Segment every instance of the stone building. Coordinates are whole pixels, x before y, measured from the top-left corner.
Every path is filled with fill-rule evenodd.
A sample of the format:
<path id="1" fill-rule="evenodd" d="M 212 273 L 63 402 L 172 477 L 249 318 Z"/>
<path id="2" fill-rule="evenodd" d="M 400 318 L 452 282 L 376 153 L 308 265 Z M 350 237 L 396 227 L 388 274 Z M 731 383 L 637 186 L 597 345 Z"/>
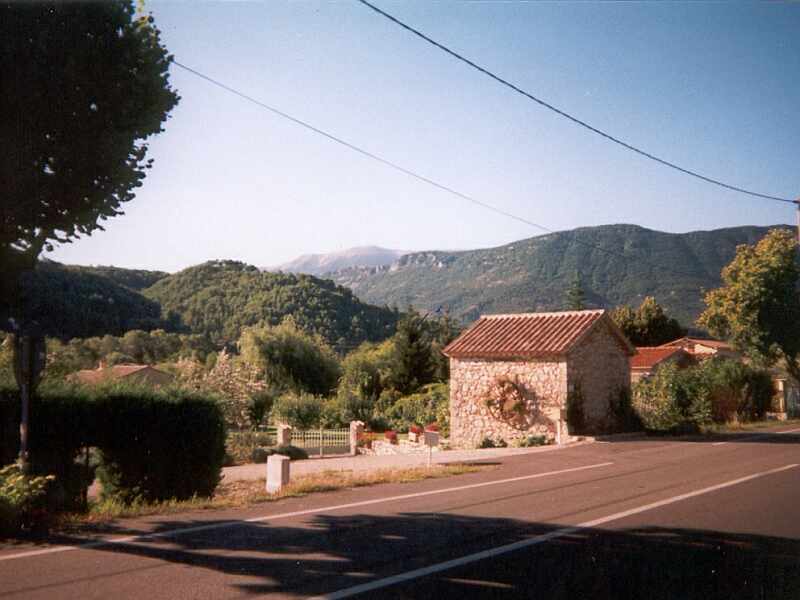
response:
<path id="1" fill-rule="evenodd" d="M 504 440 L 510 444 L 529 435 L 543 435 L 552 441 L 567 430 L 566 417 L 568 396 L 581 399 L 585 421 L 585 431 L 601 431 L 607 427 L 609 399 L 630 386 L 630 358 L 636 351 L 603 309 L 543 313 L 488 315 L 481 318 L 442 351 L 450 360 L 450 417 L 451 444 L 458 447 L 476 447 L 483 439 Z"/>

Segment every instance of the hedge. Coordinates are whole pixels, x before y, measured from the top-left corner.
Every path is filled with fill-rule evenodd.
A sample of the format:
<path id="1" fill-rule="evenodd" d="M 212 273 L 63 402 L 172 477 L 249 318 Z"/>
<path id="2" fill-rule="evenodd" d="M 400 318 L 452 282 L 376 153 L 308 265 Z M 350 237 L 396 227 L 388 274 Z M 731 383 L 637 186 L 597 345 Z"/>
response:
<path id="1" fill-rule="evenodd" d="M 30 443 L 32 473 L 41 475 L 54 474 L 56 478 L 48 492 L 50 509 L 76 509 L 93 476 L 76 459 L 81 448 L 96 447 L 100 450 L 99 476 L 103 484 L 103 495 L 123 501 L 180 499 L 211 495 L 219 481 L 225 450 L 225 429 L 222 414 L 215 401 L 178 389 L 158 390 L 120 385 L 92 390 L 71 386 L 43 389 L 31 404 Z M 19 397 L 17 390 L 0 390 L 0 457 L 3 463 L 13 462 L 18 449 Z"/>

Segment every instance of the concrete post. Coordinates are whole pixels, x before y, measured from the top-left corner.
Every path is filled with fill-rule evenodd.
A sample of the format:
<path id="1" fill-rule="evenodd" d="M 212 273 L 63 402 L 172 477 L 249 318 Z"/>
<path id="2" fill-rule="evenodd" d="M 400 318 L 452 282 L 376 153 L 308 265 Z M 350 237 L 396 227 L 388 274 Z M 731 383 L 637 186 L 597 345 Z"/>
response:
<path id="1" fill-rule="evenodd" d="M 354 456 L 358 454 L 358 441 L 360 437 L 364 430 L 364 423 L 360 421 L 351 421 L 350 424 L 350 432 L 349 436 L 350 448 L 350 455 Z"/>
<path id="2" fill-rule="evenodd" d="M 268 457 L 267 464 L 267 468 L 266 491 L 271 494 L 276 493 L 281 490 L 283 486 L 288 484 L 290 480 L 290 458 L 287 456 L 275 454 Z"/>
<path id="3" fill-rule="evenodd" d="M 277 427 L 277 446 L 283 446 L 290 445 L 292 441 L 291 428 L 289 425 L 281 423 Z"/>

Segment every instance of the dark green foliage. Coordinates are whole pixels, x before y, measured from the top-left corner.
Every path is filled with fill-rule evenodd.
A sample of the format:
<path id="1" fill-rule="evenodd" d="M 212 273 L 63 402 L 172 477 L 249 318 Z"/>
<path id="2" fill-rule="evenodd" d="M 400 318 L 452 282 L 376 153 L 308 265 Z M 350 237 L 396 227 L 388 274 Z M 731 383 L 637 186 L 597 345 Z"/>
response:
<path id="1" fill-rule="evenodd" d="M 170 276 L 168 272 L 133 269 L 129 269 L 112 266 L 86 266 L 70 265 L 66 267 L 74 273 L 99 275 L 129 289 L 139 291 L 151 286 L 165 277 Z"/>
<path id="2" fill-rule="evenodd" d="M 31 463 L 34 474 L 53 474 L 57 477 L 48 491 L 52 508 L 80 509 L 81 500 L 92 478 L 81 464 L 76 463 L 81 447 L 98 447 L 101 451 L 101 463 L 98 473 L 104 485 L 104 495 L 130 501 L 136 498 L 155 500 L 211 495 L 219 480 L 225 445 L 224 423 L 217 402 L 176 390 L 156 391 L 144 388 L 118 387 L 92 391 L 76 387 L 44 388 L 31 405 Z M 5 390 L 0 396 L 0 423 L 5 428 L 0 443 L 0 459 L 7 463 L 15 457 L 18 447 L 19 399 L 17 390 Z"/>
<path id="3" fill-rule="evenodd" d="M 185 270 L 160 280 L 144 291 L 145 295 L 161 304 L 164 316 L 178 315 L 193 332 L 209 334 L 216 343 L 236 342 L 245 327 L 262 324 L 277 325 L 290 314 L 298 327 L 306 332 L 319 335 L 335 348 L 345 350 L 365 340 L 379 341 L 393 334 L 397 316 L 393 311 L 362 303 L 350 291 L 331 282 L 310 276 L 261 272 L 255 267 L 234 261 L 212 261 Z"/>
<path id="4" fill-rule="evenodd" d="M 286 456 L 293 460 L 303 460 L 309 458 L 308 454 L 304 449 L 291 445 L 279 446 L 281 447 L 271 448 L 258 447 L 253 449 L 250 458 L 250 462 L 257 463 L 266 463 L 269 457 L 275 454 Z"/>
<path id="5" fill-rule="evenodd" d="M 504 448 L 508 446 L 508 444 L 503 438 L 493 439 L 489 437 L 484 437 L 481 441 L 477 447 L 481 449 L 496 448 Z"/>
<path id="6" fill-rule="evenodd" d="M 147 160 L 147 138 L 158 133 L 179 98 L 168 82 L 171 57 L 160 43 L 159 33 L 150 19 L 136 19 L 132 1 L 109 1 L 105 2 L 13 2 L 0 5 L 0 71 L 3 75 L 4 93 L 0 94 L 3 145 L 10 150 L 0 156 L 0 224 L 0 269 L 3 273 L 0 304 L 6 304 L 15 290 L 7 283 L 16 281 L 18 272 L 32 268 L 41 251 L 56 241 L 70 241 L 102 228 L 100 221 L 120 214 L 122 205 L 133 198 L 153 160 Z"/>
<path id="7" fill-rule="evenodd" d="M 128 502 L 138 499 L 148 500 L 185 499 L 195 496 L 211 496 L 218 484 L 225 451 L 225 428 L 221 412 L 216 402 L 178 390 L 155 392 L 144 389 L 112 389 L 105 391 L 93 401 L 102 427 L 97 433 L 102 459 L 98 474 L 103 486 L 103 496 L 115 498 Z"/>
<path id="8" fill-rule="evenodd" d="M 569 433 L 573 435 L 584 433 L 586 430 L 585 407 L 585 399 L 580 382 L 574 384 L 572 389 L 568 392 L 566 404 L 567 416 L 567 422 Z"/>
<path id="9" fill-rule="evenodd" d="M 668 317 L 662 306 L 658 304 L 653 297 L 646 297 L 636 310 L 626 305 L 617 308 L 612 311 L 611 316 L 615 323 L 631 342 L 634 346 L 658 346 L 673 341 L 686 335 L 686 330 L 673 318 Z"/>
<path id="10" fill-rule="evenodd" d="M 393 371 L 391 383 L 393 387 L 403 394 L 411 394 L 424 385 L 433 381 L 434 367 L 431 356 L 431 342 L 421 316 L 414 309 L 410 309 L 397 324 L 397 332 L 394 337 L 396 360 Z"/>
<path id="11" fill-rule="evenodd" d="M 270 413 L 275 400 L 275 394 L 267 391 L 257 392 L 252 396 L 247 410 L 249 423 L 254 430 L 263 424 Z"/>
<path id="12" fill-rule="evenodd" d="M 426 252 L 403 256 L 392 270 L 385 269 L 372 273 L 351 269 L 331 275 L 337 283 L 350 286 L 361 299 L 372 303 L 404 306 L 410 303 L 429 309 L 447 305 L 455 318 L 469 323 L 482 314 L 561 309 L 570 283 L 577 270 L 587 295 L 587 305 L 610 308 L 624 304 L 638 304 L 644 296 L 654 296 L 670 315 L 685 323 L 691 323 L 703 309 L 702 292 L 720 285 L 720 269 L 733 258 L 737 244 L 752 243 L 766 234 L 767 227 L 743 227 L 677 234 L 659 232 L 632 225 L 610 225 L 582 228 L 522 240 L 496 248 L 456 252 Z"/>
<path id="13" fill-rule="evenodd" d="M 731 419 L 746 421 L 761 419 L 770 408 L 774 390 L 772 379 L 768 372 L 734 360 L 714 358 L 703 362 L 697 369 L 699 376 L 703 378 L 710 393 L 714 420 L 725 421 Z"/>
<path id="14" fill-rule="evenodd" d="M 21 279 L 21 289 L 20 294 L 22 307 L 19 314 L 24 319 L 37 320 L 47 335 L 63 339 L 79 337 L 83 338 L 108 334 L 121 335 L 131 329 L 150 330 L 160 328 L 168 328 L 172 325 L 162 320 L 160 305 L 137 292 L 95 273 L 49 261 L 38 262 L 35 270 L 26 272 Z"/>
<path id="15" fill-rule="evenodd" d="M 642 430 L 643 426 L 632 404 L 631 390 L 627 387 L 620 387 L 617 391 L 611 394 L 608 399 L 608 409 L 607 413 L 608 421 L 606 428 L 611 432 L 632 432 Z"/>
<path id="16" fill-rule="evenodd" d="M 580 278 L 580 274 L 576 271 L 573 279 L 566 293 L 566 309 L 569 310 L 577 311 L 585 309 L 585 303 L 586 299 Z"/>
<path id="17" fill-rule="evenodd" d="M 292 460 L 303 460 L 309 458 L 308 453 L 304 449 L 291 445 L 284 446 L 280 446 L 274 449 L 272 453 L 287 456 Z"/>

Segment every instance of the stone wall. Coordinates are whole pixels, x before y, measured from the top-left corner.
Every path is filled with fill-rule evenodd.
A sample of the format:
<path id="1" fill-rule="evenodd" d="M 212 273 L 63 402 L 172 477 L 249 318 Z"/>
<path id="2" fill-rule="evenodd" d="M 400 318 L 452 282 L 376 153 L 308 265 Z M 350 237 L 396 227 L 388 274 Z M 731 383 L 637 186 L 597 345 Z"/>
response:
<path id="1" fill-rule="evenodd" d="M 570 387 L 580 384 L 584 399 L 584 412 L 588 431 L 600 432 L 608 428 L 608 402 L 611 395 L 616 394 L 621 387 L 629 388 L 631 378 L 629 357 L 618 339 L 607 324 L 600 322 L 585 339 L 580 341 L 568 356 L 568 383 Z"/>
<path id="2" fill-rule="evenodd" d="M 567 391 L 567 367 L 565 361 L 491 361 L 479 359 L 451 359 L 450 400 L 450 441 L 454 447 L 475 447 L 485 438 L 502 439 L 511 444 L 516 440 L 532 435 L 544 435 L 551 439 L 555 438 L 556 422 L 565 403 Z M 514 425 L 497 417 L 491 413 L 485 402 L 486 393 L 502 378 L 508 378 L 516 382 L 523 393 L 525 405 L 525 422 Z"/>

